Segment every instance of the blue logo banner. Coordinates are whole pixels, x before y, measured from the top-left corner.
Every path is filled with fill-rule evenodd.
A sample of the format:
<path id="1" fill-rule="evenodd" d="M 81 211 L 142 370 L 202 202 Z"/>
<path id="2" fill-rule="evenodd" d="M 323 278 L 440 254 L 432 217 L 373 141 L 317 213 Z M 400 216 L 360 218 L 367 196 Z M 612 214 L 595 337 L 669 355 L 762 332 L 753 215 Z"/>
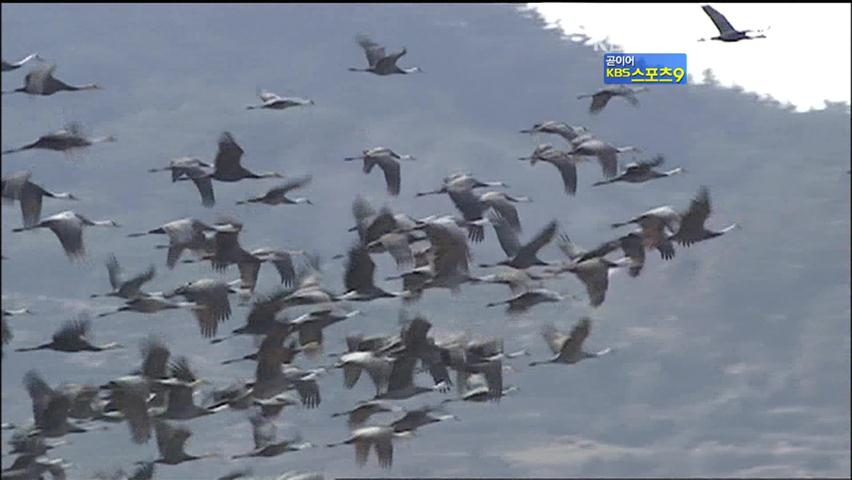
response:
<path id="1" fill-rule="evenodd" d="M 605 84 L 687 84 L 687 63 L 686 54 L 678 53 L 605 53 L 604 58 L 603 72 Z"/>

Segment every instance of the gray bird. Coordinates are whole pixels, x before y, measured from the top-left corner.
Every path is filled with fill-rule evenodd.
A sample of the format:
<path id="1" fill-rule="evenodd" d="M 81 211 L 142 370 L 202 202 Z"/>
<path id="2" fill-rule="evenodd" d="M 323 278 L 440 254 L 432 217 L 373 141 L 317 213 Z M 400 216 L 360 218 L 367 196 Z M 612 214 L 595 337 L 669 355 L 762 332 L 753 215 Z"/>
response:
<path id="1" fill-rule="evenodd" d="M 309 442 L 301 442 L 301 436 L 297 433 L 293 438 L 284 440 L 276 440 L 277 433 L 277 429 L 274 423 L 269 418 L 259 414 L 254 414 L 249 419 L 252 426 L 253 436 L 255 447 L 252 451 L 232 456 L 232 459 L 255 457 L 272 457 L 280 455 L 287 452 L 298 451 L 304 449 L 315 446 Z"/>
<path id="2" fill-rule="evenodd" d="M 625 170 L 621 173 L 614 177 L 603 181 L 595 182 L 592 186 L 599 186 L 618 182 L 637 183 L 642 183 L 654 179 L 667 177 L 684 172 L 683 168 L 677 168 L 663 172 L 654 170 L 654 167 L 658 167 L 664 163 L 664 156 L 658 155 L 650 160 L 630 163 L 625 166 Z"/>
<path id="3" fill-rule="evenodd" d="M 362 155 L 344 158 L 345 161 L 363 160 L 363 173 L 369 174 L 375 166 L 379 166 L 384 175 L 388 193 L 393 196 L 398 196 L 400 192 L 401 177 L 400 168 L 400 160 L 416 160 L 412 155 L 400 155 L 388 148 L 384 147 L 374 147 L 374 148 L 363 150 Z"/>
<path id="4" fill-rule="evenodd" d="M 103 89 L 98 84 L 70 85 L 58 79 L 53 76 L 56 70 L 56 65 L 50 65 L 39 68 L 28 73 L 25 77 L 24 86 L 14 90 L 1 92 L 4 94 L 17 93 L 26 93 L 32 95 L 48 96 L 61 91 L 72 91 L 95 90 Z"/>
<path id="5" fill-rule="evenodd" d="M 254 203 L 262 203 L 268 205 L 280 205 L 284 204 L 288 205 L 303 204 L 313 205 L 309 199 L 303 197 L 293 198 L 288 198 L 287 193 L 307 186 L 311 181 L 312 178 L 309 174 L 304 176 L 295 178 L 269 189 L 264 195 L 256 197 L 252 197 L 243 201 L 239 201 L 235 204 L 240 205 Z"/>
<path id="6" fill-rule="evenodd" d="M 106 263 L 110 283 L 113 289 L 112 291 L 104 294 L 92 294 L 89 298 L 104 297 L 116 297 L 131 300 L 141 296 L 147 296 L 147 294 L 141 290 L 142 286 L 154 278 L 156 270 L 152 263 L 147 269 L 133 277 L 127 279 L 123 278 L 122 268 L 114 254 L 110 254 Z"/>
<path id="7" fill-rule="evenodd" d="M 556 363 L 573 364 L 588 358 L 596 358 L 608 353 L 612 350 L 609 348 L 593 353 L 586 352 L 582 348 L 584 342 L 588 336 L 591 330 L 591 319 L 587 317 L 583 317 L 571 330 L 570 335 L 566 335 L 558 330 L 551 324 L 546 324 L 541 333 L 554 355 L 551 359 L 544 361 L 539 361 L 531 362 L 530 366 L 552 363 Z"/>
<path id="8" fill-rule="evenodd" d="M 384 47 L 374 42 L 367 35 L 360 34 L 356 37 L 356 41 L 364 51 L 368 62 L 368 68 L 359 68 L 351 67 L 348 71 L 363 72 L 368 72 L 382 76 L 394 74 L 409 74 L 423 71 L 418 67 L 402 68 L 396 65 L 398 59 L 407 53 L 406 47 L 396 53 L 386 54 Z"/>
<path id="9" fill-rule="evenodd" d="M 67 125 L 58 131 L 43 135 L 33 142 L 20 147 L 2 151 L 3 155 L 33 149 L 42 149 L 62 152 L 68 154 L 75 150 L 87 147 L 98 143 L 111 142 L 115 142 L 117 138 L 113 136 L 97 137 L 90 138 L 84 133 L 82 124 L 78 122 L 72 122 Z"/>
<path id="10" fill-rule="evenodd" d="M 315 105 L 314 101 L 309 99 L 298 97 L 282 97 L 272 92 L 264 90 L 259 90 L 257 94 L 262 103 L 258 105 L 250 105 L 246 107 L 248 110 L 255 109 L 265 109 L 282 110 L 293 107 L 302 106 Z"/>
<path id="11" fill-rule="evenodd" d="M 739 31 L 734 28 L 726 18 L 726 17 L 709 5 L 703 5 L 702 9 L 712 21 L 719 32 L 719 36 L 711 37 L 710 40 L 716 40 L 726 42 L 734 42 L 742 40 L 765 38 L 767 37 L 761 33 L 764 30 L 756 30 L 761 34 L 754 36 L 747 35 L 755 30 L 749 30 Z M 697 41 L 707 41 L 703 37 Z"/>
<path id="12" fill-rule="evenodd" d="M 531 165 L 535 165 L 539 161 L 549 163 L 556 167 L 559 171 L 562 179 L 565 192 L 570 195 L 575 195 L 577 187 L 577 177 L 576 160 L 565 152 L 555 149 L 551 144 L 542 144 L 537 146 L 532 155 L 528 157 L 520 157 L 519 160 L 524 161 L 529 161 Z"/>
<path id="13" fill-rule="evenodd" d="M 10 202 L 19 201 L 23 220 L 23 227 L 31 227 L 40 221 L 43 197 L 68 200 L 79 200 L 73 194 L 64 192 L 51 192 L 30 181 L 32 171 L 26 170 L 11 173 L 2 177 L 2 198 L 4 202 Z"/>
<path id="14" fill-rule="evenodd" d="M 695 243 L 720 236 L 739 227 L 736 223 L 732 224 L 724 229 L 717 231 L 708 230 L 705 226 L 706 221 L 712 211 L 711 206 L 709 190 L 706 186 L 701 186 L 697 194 L 690 204 L 689 208 L 680 215 L 680 222 L 678 230 L 668 239 L 673 240 L 683 246 L 689 246 Z"/>
<path id="15" fill-rule="evenodd" d="M 637 107 L 639 102 L 635 94 L 641 92 L 650 90 L 646 87 L 634 88 L 622 85 L 609 85 L 599 90 L 593 94 L 586 94 L 576 97 L 580 99 L 592 97 L 592 102 L 589 109 L 589 113 L 596 114 L 600 112 L 604 109 L 612 97 L 621 97 L 628 101 L 632 106 Z"/>
<path id="16" fill-rule="evenodd" d="M 90 226 L 96 226 L 119 227 L 118 223 L 112 220 L 92 221 L 80 214 L 69 210 L 48 217 L 30 227 L 16 228 L 11 231 L 16 232 L 20 232 L 42 228 L 48 228 L 56 235 L 62 245 L 67 257 L 73 262 L 79 262 L 86 258 L 86 250 L 83 242 L 82 233 L 83 227 Z"/>

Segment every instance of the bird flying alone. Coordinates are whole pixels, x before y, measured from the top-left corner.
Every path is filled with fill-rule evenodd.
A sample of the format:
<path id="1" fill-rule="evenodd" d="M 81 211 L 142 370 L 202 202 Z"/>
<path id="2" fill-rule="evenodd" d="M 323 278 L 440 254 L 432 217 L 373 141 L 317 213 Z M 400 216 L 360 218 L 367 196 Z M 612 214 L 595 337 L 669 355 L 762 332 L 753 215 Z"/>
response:
<path id="1" fill-rule="evenodd" d="M 368 62 L 368 68 L 357 68 L 353 67 L 349 68 L 350 71 L 361 72 L 368 72 L 382 76 L 394 74 L 409 74 L 423 71 L 420 67 L 401 68 L 395 64 L 400 58 L 405 55 L 408 51 L 403 47 L 402 51 L 386 54 L 384 47 L 374 42 L 365 35 L 361 34 L 356 37 L 356 41 L 364 51 Z"/>
<path id="2" fill-rule="evenodd" d="M 733 42 L 750 39 L 767 38 L 761 33 L 765 30 L 760 30 L 754 31 L 760 35 L 750 36 L 747 34 L 755 30 L 747 30 L 739 31 L 734 28 L 726 18 L 726 17 L 709 5 L 703 5 L 702 9 L 712 21 L 719 32 L 719 36 L 711 37 L 710 40 L 716 40 L 724 42 Z M 697 41 L 706 41 L 707 39 L 702 38 Z"/>

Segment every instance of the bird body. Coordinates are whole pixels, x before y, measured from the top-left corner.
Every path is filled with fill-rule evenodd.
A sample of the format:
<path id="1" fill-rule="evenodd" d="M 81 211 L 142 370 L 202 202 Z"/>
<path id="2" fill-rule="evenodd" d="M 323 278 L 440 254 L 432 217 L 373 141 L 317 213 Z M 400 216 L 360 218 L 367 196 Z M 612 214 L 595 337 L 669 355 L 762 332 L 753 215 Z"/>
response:
<path id="1" fill-rule="evenodd" d="M 616 176 L 618 169 L 618 165 L 617 154 L 631 151 L 638 152 L 639 150 L 635 147 L 630 146 L 622 147 L 615 147 L 601 140 L 592 138 L 575 145 L 571 151 L 567 152 L 569 155 L 582 156 L 593 156 L 597 158 L 601 166 L 605 178 L 610 178 Z"/>

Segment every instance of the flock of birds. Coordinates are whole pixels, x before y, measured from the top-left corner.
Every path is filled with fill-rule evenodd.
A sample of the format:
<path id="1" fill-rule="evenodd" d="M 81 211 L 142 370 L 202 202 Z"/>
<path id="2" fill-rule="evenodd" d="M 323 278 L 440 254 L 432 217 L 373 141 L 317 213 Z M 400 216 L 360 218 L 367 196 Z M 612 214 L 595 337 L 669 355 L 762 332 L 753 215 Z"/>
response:
<path id="1" fill-rule="evenodd" d="M 166 266 L 171 270 L 184 263 L 207 262 L 219 274 L 236 264 L 239 279 L 202 278 L 159 293 L 143 289 L 157 274 L 154 266 L 127 276 L 113 254 L 106 261 L 110 291 L 91 295 L 121 299 L 124 304 L 97 317 L 127 312 L 154 314 L 167 310 L 189 310 L 197 321 L 202 336 L 215 344 L 243 334 L 262 338 L 257 351 L 221 363 L 255 362 L 255 377 L 210 390 L 200 404 L 194 394 L 207 381 L 198 376 L 186 356 L 173 356 L 166 340 L 153 334 L 140 343 L 141 366 L 128 374 L 97 385 L 66 384 L 51 386 L 36 369 L 26 373 L 23 383 L 32 400 L 33 425 L 2 424 L 4 429 L 16 429 L 10 441 L 15 461 L 1 473 L 8 479 L 65 478 L 69 463 L 48 454 L 63 444 L 62 436 L 106 429 L 108 424 L 126 424 L 133 442 L 142 445 L 155 438 L 159 458 L 138 462 L 133 471 L 97 472 L 94 478 L 153 479 L 156 464 L 170 465 L 222 456 L 218 453 L 189 453 L 185 447 L 192 434 L 185 422 L 226 410 L 247 411 L 255 445 L 231 458 L 272 457 L 313 447 L 297 432 L 282 439 L 277 434 L 276 419 L 288 405 L 315 408 L 321 404 L 320 379 L 329 371 L 342 370 L 344 387 L 351 390 L 366 371 L 376 395 L 332 417 L 345 417 L 352 434 L 326 446 L 354 445 L 356 464 L 365 465 L 373 449 L 380 467 L 392 467 L 394 442 L 427 425 L 459 418 L 445 410 L 450 402 L 498 402 L 518 388 L 504 384 L 505 363 L 528 354 L 525 350 L 507 351 L 502 338 L 470 338 L 468 333 L 434 337 L 427 317 L 400 312 L 401 330 L 378 336 L 346 335 L 347 352 L 327 355 L 336 362 L 313 370 L 296 365 L 299 355 L 320 361 L 325 329 L 359 316 L 349 303 L 399 297 L 404 304 L 416 303 L 429 288 L 459 293 L 463 285 L 501 284 L 508 286 L 511 296 L 488 307 L 505 305 L 509 314 L 519 314 L 545 302 L 582 302 L 581 298 L 548 289 L 545 283 L 570 272 L 584 285 L 591 308 L 604 303 L 611 273 L 624 268 L 632 278 L 641 275 L 647 251 L 657 250 L 664 262 L 675 258 L 675 244 L 685 247 L 723 235 L 737 224 L 716 231 L 705 226 L 712 210 L 709 188 L 703 187 L 683 210 L 666 204 L 612 224 L 613 229 L 635 224 L 637 228 L 586 250 L 572 242 L 554 219 L 524 242 L 518 205 L 532 200 L 504 192 L 505 182 L 480 180 L 466 171 L 447 175 L 437 189 L 415 195 L 447 195 L 460 214 L 414 218 L 385 206 L 377 210 L 359 195 L 352 204 L 354 240 L 347 253 L 333 257 L 346 259 L 342 293 L 325 287 L 317 254 L 281 248 L 244 249 L 239 240 L 244 224 L 232 214 L 208 223 L 196 218 L 179 218 L 128 237 L 166 236 Z M 550 163 L 558 170 L 566 195 L 577 194 L 577 166 L 596 158 L 604 175 L 594 186 L 646 182 L 682 173 L 684 169 L 660 170 L 664 156 L 630 163 L 619 170 L 618 155 L 639 149 L 614 146 L 583 127 L 547 120 L 520 133 L 557 136 L 565 147 L 542 144 L 521 161 Z M 17 171 L 2 176 L 2 199 L 20 204 L 23 224 L 13 232 L 53 231 L 71 261 L 87 259 L 83 233 L 85 226 L 120 227 L 114 220 L 92 220 L 72 209 L 41 218 L 43 198 L 74 201 L 74 194 L 53 192 L 32 181 L 31 171 Z M 243 150 L 230 132 L 222 133 L 213 164 L 186 156 L 150 172 L 170 171 L 172 182 L 193 181 L 206 208 L 215 205 L 212 183 L 284 177 L 277 172 L 255 173 L 242 165 Z M 541 332 L 552 356 L 528 364 L 574 364 L 609 353 L 609 348 L 591 352 L 583 348 L 592 328 L 592 319 L 583 316 L 567 331 L 548 323 Z M 91 318 L 83 314 L 66 322 L 43 344 L 18 346 L 16 351 L 101 352 L 124 347 L 119 342 L 93 343 Z M 389 196 L 399 196 L 403 164 L 416 158 L 377 146 L 345 160 L 362 161 L 364 174 L 381 168 Z M 39 148 L 67 153 L 115 138 L 89 138 L 74 124 L 4 154 Z M 356 39 L 366 54 L 367 67 L 349 69 L 378 75 L 413 74 L 422 70 L 397 66 L 406 49 L 390 54 L 363 34 Z M 36 95 L 101 88 L 96 85 L 69 85 L 55 78 L 55 65 L 30 72 L 18 92 Z M 239 202 L 271 205 L 312 204 L 308 198 L 289 196 L 310 183 L 311 176 L 299 176 Z M 491 229 L 507 258 L 478 268 L 501 268 L 488 275 L 472 274 L 472 246 L 483 242 Z M 639 89 L 611 85 L 591 94 L 590 114 L 598 114 L 616 97 L 638 107 Z M 374 256 L 388 253 L 400 271 L 387 280 L 402 280 L 399 292 L 388 292 L 376 285 Z M 279 110 L 312 105 L 314 101 L 260 91 L 261 103 L 246 108 Z M 231 296 L 237 294 L 243 302 L 253 298 L 245 324 L 218 338 L 219 325 L 232 317 Z M 263 263 L 272 263 L 282 284 L 269 294 L 255 294 L 259 271 Z M 417 409 L 403 409 L 396 402 L 431 392 L 447 395 L 455 385 L 456 395 Z M 2 344 L 12 341 L 11 317 L 34 314 L 27 309 L 2 309 Z M 565 254 L 561 261 L 544 261 L 538 254 L 552 242 Z M 2 62 L 3 73 L 42 59 L 34 53 L 14 63 Z M 278 479 L 319 479 L 321 473 L 288 472 Z M 367 424 L 372 415 L 398 413 L 393 422 Z M 703 7 L 717 25 L 731 26 L 712 7 Z M 234 479 L 252 475 L 250 466 L 220 477 Z M 427 386 L 415 381 L 417 373 L 428 373 L 434 382 Z M 295 318 L 289 311 L 298 306 L 307 312 Z"/>

